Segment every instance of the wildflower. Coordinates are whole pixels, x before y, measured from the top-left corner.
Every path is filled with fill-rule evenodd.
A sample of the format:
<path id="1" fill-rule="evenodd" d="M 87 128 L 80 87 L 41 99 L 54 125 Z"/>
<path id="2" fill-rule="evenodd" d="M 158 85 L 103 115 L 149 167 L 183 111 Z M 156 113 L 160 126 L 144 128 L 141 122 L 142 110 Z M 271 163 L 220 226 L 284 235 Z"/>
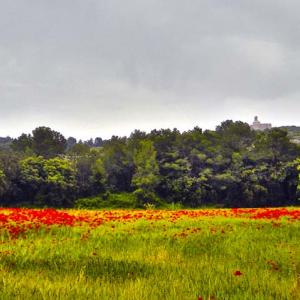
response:
<path id="1" fill-rule="evenodd" d="M 236 276 L 240 276 L 244 274 L 242 273 L 240 273 L 242 272 L 238 270 L 234 272 L 233 275 Z"/>

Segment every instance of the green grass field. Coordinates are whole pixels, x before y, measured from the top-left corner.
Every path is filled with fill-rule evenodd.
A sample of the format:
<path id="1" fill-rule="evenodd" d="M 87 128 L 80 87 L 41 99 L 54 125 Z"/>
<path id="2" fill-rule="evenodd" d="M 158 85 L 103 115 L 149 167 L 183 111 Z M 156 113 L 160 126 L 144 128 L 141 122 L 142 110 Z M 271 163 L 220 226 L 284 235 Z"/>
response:
<path id="1" fill-rule="evenodd" d="M 182 218 L 174 222 L 163 220 L 153 222 L 142 219 L 132 222 L 108 222 L 91 230 L 87 225 L 68 227 L 52 226 L 49 230 L 43 229 L 28 232 L 26 236 L 13 239 L 8 237 L 7 233 L 2 232 L 0 242 L 0 299 L 177 299 L 252 299 L 300 299 L 300 222 L 283 221 L 274 223 L 270 221 L 217 217 Z"/>

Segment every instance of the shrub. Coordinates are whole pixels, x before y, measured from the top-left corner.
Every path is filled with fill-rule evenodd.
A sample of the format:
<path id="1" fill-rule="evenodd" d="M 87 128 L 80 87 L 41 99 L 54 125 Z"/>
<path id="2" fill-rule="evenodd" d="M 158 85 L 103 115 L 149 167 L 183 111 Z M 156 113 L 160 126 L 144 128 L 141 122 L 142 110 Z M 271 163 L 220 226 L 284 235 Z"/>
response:
<path id="1" fill-rule="evenodd" d="M 113 208 L 133 208 L 137 207 L 137 200 L 136 196 L 132 193 L 105 193 L 107 194 L 102 194 L 95 197 L 83 198 L 79 199 L 75 201 L 75 207 L 81 209 L 90 209 Z"/>

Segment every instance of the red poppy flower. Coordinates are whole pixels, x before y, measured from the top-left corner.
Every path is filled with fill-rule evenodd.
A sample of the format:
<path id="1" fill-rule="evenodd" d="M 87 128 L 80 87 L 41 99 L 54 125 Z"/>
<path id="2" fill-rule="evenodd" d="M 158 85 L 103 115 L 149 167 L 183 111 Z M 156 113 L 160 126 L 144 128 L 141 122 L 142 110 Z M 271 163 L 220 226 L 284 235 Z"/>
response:
<path id="1" fill-rule="evenodd" d="M 241 276 L 243 274 L 238 270 L 234 272 L 234 276 Z"/>

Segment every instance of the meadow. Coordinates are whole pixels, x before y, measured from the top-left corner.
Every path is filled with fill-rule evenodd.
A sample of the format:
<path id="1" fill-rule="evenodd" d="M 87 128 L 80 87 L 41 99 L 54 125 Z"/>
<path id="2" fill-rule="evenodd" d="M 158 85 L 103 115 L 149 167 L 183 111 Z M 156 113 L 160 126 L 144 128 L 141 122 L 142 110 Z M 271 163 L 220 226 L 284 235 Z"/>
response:
<path id="1" fill-rule="evenodd" d="M 225 299 L 300 299 L 300 208 L 174 210 L 104 210 L 98 211 L 42 209 L 4 209 L 0 210 L 0 299 L 178 299 L 182 300 Z"/>

